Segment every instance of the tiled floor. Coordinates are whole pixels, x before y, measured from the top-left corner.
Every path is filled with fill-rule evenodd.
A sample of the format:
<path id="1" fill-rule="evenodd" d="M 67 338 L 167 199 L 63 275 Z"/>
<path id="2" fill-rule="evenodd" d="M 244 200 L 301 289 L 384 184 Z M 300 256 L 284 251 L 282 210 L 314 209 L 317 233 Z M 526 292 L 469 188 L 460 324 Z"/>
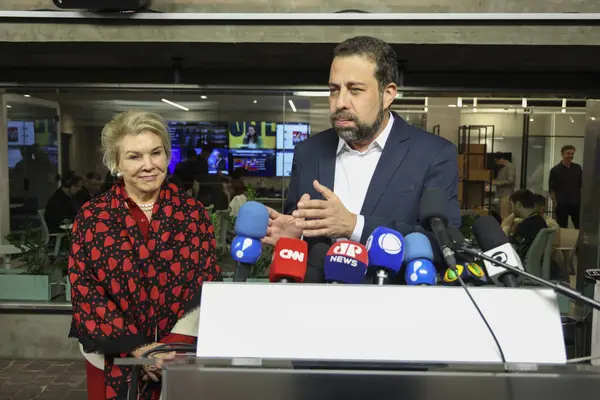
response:
<path id="1" fill-rule="evenodd" d="M 0 400 L 29 400 L 34 399 L 57 400 L 87 400 L 87 396 L 85 376 L 85 364 L 81 362 L 36 360 L 18 360 L 0 359 Z"/>

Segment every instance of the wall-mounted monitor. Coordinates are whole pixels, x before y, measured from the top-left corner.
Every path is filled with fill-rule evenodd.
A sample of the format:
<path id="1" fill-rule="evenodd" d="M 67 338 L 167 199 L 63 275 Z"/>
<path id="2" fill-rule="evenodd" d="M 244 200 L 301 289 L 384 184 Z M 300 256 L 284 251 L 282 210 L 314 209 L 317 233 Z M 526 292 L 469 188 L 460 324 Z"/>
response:
<path id="1" fill-rule="evenodd" d="M 278 123 L 277 126 L 276 147 L 281 150 L 285 149 L 289 150 L 294 149 L 295 145 L 307 139 L 310 134 L 310 125 L 306 123 L 289 122 L 287 123 Z"/>
<path id="2" fill-rule="evenodd" d="M 15 121 L 9 120 L 7 123 L 7 127 L 8 145 L 33 145 L 35 142 L 35 136 L 34 121 Z"/>
<path id="3" fill-rule="evenodd" d="M 277 123 L 273 122 L 259 121 L 237 121 L 229 123 L 229 147 L 232 149 L 274 149 L 276 145 L 276 139 Z"/>
<path id="4" fill-rule="evenodd" d="M 232 172 L 239 168 L 244 169 L 246 176 L 250 176 L 271 177 L 275 176 L 275 151 L 270 149 L 255 150 L 235 149 L 230 149 L 229 154 L 229 164 L 230 172 Z"/>
<path id="5" fill-rule="evenodd" d="M 215 174 L 219 172 L 224 174 L 228 174 L 229 168 L 229 148 L 218 148 L 213 150 L 212 154 L 208 158 L 209 170 L 209 174 Z M 197 148 L 196 151 L 199 156 L 202 152 L 202 148 Z"/>
<path id="6" fill-rule="evenodd" d="M 293 161 L 294 151 L 278 151 L 276 154 L 276 177 L 287 177 L 291 176 L 291 172 Z"/>
<path id="7" fill-rule="evenodd" d="M 229 130 L 227 122 L 209 122 L 187 121 L 168 121 L 168 126 L 171 136 L 172 146 L 183 148 L 200 148 L 208 144 L 216 147 L 227 148 L 229 140 Z"/>

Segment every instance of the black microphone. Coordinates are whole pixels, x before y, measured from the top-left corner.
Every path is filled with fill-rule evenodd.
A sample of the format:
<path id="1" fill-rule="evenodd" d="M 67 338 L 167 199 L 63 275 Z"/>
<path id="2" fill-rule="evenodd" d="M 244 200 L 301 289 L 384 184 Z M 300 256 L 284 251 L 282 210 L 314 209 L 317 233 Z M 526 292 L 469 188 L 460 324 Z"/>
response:
<path id="1" fill-rule="evenodd" d="M 324 267 L 325 261 L 326 256 L 330 246 L 323 242 L 319 242 L 313 246 L 310 250 L 308 255 L 307 266 L 306 274 L 304 279 L 304 283 L 325 283 Z"/>
<path id="2" fill-rule="evenodd" d="M 477 219 L 473 225 L 472 230 L 476 240 L 484 254 L 498 261 L 506 263 L 520 270 L 524 270 L 522 263 L 517 253 L 509 242 L 508 238 L 495 218 L 490 216 L 482 216 Z M 489 277 L 497 284 L 500 283 L 507 287 L 518 287 L 517 275 L 511 271 L 509 271 L 495 263 L 485 260 L 484 261 Z"/>
<path id="3" fill-rule="evenodd" d="M 448 222 L 446 210 L 447 206 L 446 193 L 438 188 L 433 187 L 426 188 L 421 198 L 420 207 L 420 214 L 419 216 L 421 225 L 427 230 L 432 231 L 439 247 L 440 247 L 444 260 L 449 268 L 455 270 L 457 264 L 448 234 L 447 230 Z"/>

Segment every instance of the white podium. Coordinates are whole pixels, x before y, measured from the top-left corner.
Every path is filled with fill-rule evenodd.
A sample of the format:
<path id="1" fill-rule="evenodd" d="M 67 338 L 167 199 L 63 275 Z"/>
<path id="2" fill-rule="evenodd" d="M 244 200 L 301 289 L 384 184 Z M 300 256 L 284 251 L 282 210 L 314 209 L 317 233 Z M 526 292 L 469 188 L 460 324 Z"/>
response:
<path id="1" fill-rule="evenodd" d="M 459 287 L 432 287 L 245 283 L 207 282 L 203 286 L 198 338 L 197 356 L 204 358 L 265 359 L 420 363 L 501 363 L 500 353 L 490 333 L 463 289 Z M 565 364 L 566 357 L 560 316 L 555 293 L 550 289 L 471 287 L 471 292 L 500 342 L 508 363 Z"/>

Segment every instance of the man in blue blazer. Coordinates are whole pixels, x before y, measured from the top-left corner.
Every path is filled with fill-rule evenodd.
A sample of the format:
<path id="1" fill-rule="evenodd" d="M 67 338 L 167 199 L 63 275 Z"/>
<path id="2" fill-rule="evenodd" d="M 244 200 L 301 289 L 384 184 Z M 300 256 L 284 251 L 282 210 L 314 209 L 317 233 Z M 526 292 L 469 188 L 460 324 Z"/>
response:
<path id="1" fill-rule="evenodd" d="M 405 234 L 415 231 L 422 231 L 418 215 L 422 193 L 427 186 L 441 188 L 445 192 L 450 225 L 460 227 L 460 214 L 457 196 L 458 172 L 456 147 L 449 141 L 411 126 L 390 109 L 397 93 L 398 70 L 395 52 L 386 42 L 370 37 L 357 37 L 345 41 L 336 47 L 330 73 L 329 85 L 330 95 L 329 100 L 332 128 L 309 138 L 295 147 L 292 172 L 284 214 L 270 209 L 270 224 L 265 242 L 273 245 L 281 236 L 296 237 L 303 235 L 310 245 L 317 241 L 344 238 L 364 243 L 377 226 L 386 226 Z"/>

